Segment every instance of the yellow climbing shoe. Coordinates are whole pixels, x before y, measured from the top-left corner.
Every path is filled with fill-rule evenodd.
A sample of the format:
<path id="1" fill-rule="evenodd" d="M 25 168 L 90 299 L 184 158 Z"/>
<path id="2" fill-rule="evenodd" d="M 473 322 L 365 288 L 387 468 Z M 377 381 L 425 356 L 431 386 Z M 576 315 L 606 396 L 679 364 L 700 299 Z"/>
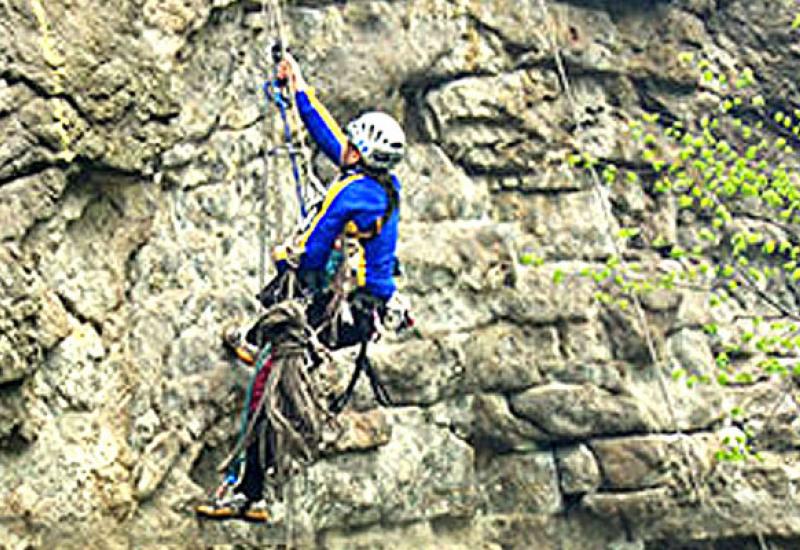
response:
<path id="1" fill-rule="evenodd" d="M 244 335 L 244 329 L 235 325 L 230 325 L 223 330 L 222 338 L 225 345 L 236 355 L 238 359 L 251 366 L 255 364 L 258 353 L 258 348 L 246 342 Z"/>
<path id="2" fill-rule="evenodd" d="M 218 520 L 235 519 L 239 519 L 254 522 L 268 522 L 269 516 L 265 501 L 250 501 L 244 494 L 236 494 L 228 498 L 215 500 L 209 503 L 199 505 L 195 507 L 195 512 L 199 517 Z"/>

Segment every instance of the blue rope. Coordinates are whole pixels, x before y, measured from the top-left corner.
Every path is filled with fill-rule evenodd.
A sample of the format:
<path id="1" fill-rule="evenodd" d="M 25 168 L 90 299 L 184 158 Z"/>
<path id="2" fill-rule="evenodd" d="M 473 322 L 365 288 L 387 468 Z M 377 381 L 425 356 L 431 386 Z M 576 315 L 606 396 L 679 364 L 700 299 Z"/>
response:
<path id="1" fill-rule="evenodd" d="M 269 358 L 271 351 L 271 343 L 267 343 L 260 352 L 255 365 L 254 372 L 249 383 L 243 410 L 241 414 L 240 427 L 240 431 L 236 446 L 238 446 L 243 443 L 247 430 L 249 419 L 249 411 L 252 399 L 255 382 L 260 372 Z M 240 461 L 242 460 L 245 453 L 245 449 L 243 444 L 240 457 L 232 463 L 231 467 L 229 467 L 227 476 L 236 475 L 232 470 L 238 470 Z"/>
<path id="2" fill-rule="evenodd" d="M 303 220 L 307 217 L 307 210 L 304 198 L 303 199 L 301 177 L 293 144 L 293 140 L 287 114 L 287 110 L 288 104 L 280 90 L 281 86 L 277 76 L 277 66 L 273 74 L 273 80 L 264 83 L 263 89 L 268 99 L 271 99 L 278 107 L 283 122 L 284 132 L 284 138 L 290 158 L 293 176 L 296 184 L 296 191 L 301 212 Z"/>

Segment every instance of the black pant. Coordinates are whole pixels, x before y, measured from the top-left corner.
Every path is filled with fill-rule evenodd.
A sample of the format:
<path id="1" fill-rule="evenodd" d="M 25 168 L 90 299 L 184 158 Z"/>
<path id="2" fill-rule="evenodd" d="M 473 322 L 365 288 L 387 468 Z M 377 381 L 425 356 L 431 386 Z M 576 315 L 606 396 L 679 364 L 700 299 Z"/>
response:
<path id="1" fill-rule="evenodd" d="M 256 435 L 246 449 L 244 474 L 237 491 L 245 495 L 251 501 L 257 501 L 263 498 L 265 470 L 274 465 L 274 452 L 273 445 L 269 432 L 264 430 L 265 417 L 260 411 L 252 432 Z M 263 438 L 267 438 L 263 445 L 264 456 L 262 461 L 262 444 Z"/>

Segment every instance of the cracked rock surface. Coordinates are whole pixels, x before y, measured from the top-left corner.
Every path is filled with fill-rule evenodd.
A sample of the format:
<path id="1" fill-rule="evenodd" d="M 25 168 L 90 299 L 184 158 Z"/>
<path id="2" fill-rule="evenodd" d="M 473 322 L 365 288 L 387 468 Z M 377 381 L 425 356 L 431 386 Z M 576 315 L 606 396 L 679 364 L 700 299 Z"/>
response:
<path id="1" fill-rule="evenodd" d="M 663 398 L 642 331 L 632 312 L 608 311 L 592 298 L 595 288 L 585 278 L 556 286 L 555 274 L 605 266 L 620 227 L 638 225 L 644 234 L 690 243 L 695 231 L 671 202 L 633 188 L 612 189 L 613 217 L 607 220 L 589 179 L 569 166 L 568 155 L 578 146 L 606 161 L 634 162 L 627 123 L 649 110 L 696 121 L 709 101 L 677 56 L 687 50 L 708 57 L 720 71 L 752 67 L 769 108 L 789 112 L 800 107 L 800 31 L 790 29 L 796 8 L 771 1 L 547 0 L 552 29 L 536 0 L 287 1 L 285 21 L 289 38 L 319 96 L 341 122 L 370 107 L 386 110 L 404 122 L 410 141 L 407 160 L 398 169 L 404 188 L 399 256 L 406 269 L 400 287 L 412 300 L 420 333 L 373 346 L 371 354 L 397 406 L 379 410 L 364 383 L 341 421 L 345 432 L 326 457 L 299 473 L 287 487 L 271 529 L 239 523 L 198 525 L 190 510 L 218 481 L 215 469 L 234 441 L 249 374 L 221 351 L 218 334 L 228 321 L 256 316 L 255 293 L 272 270 L 259 251 L 288 236 L 297 211 L 288 160 L 266 155 L 283 137 L 260 87 L 270 69 L 265 53 L 272 40 L 261 2 L 254 0 L 53 0 L 0 0 L 0 548 L 82 547 L 96 543 L 110 548 L 298 545 L 330 548 L 518 548 L 567 549 L 758 548 L 759 535 L 775 549 L 800 547 L 797 396 L 769 378 L 729 389 L 670 387 L 671 406 Z M 734 310 L 715 320 L 700 292 L 678 290 L 651 294 L 643 303 L 665 357 L 700 375 L 713 368 L 713 341 L 701 328 L 714 319 L 722 331 L 739 332 Z M 765 461 L 755 464 L 720 464 L 714 459 L 726 410 L 746 403 L 754 425 L 777 420 L 763 441 Z M 550 45 L 557 39 L 572 84 L 580 127 L 558 79 Z M 780 231 L 753 211 L 743 222 L 780 239 Z M 353 353 L 341 353 L 333 383 L 346 385 Z M 537 268 L 515 262 L 526 249 L 545 261 Z M 316 152 L 309 161 L 325 178 L 334 172 Z M 669 260 L 642 257 L 655 269 Z M 757 359 L 759 350 L 745 349 L 745 360 Z M 781 299 L 797 300 L 789 285 Z"/>

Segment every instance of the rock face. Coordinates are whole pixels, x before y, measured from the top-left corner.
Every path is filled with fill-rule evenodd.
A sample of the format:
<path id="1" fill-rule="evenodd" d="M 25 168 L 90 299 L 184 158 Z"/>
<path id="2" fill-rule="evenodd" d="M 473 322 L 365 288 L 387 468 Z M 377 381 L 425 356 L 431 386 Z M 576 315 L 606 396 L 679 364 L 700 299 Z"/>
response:
<path id="1" fill-rule="evenodd" d="M 400 253 L 407 275 L 399 283 L 414 303 L 420 333 L 374 346 L 372 356 L 397 405 L 381 412 L 362 386 L 341 423 L 343 432 L 321 461 L 297 473 L 275 508 L 275 528 L 234 524 L 197 526 L 190 509 L 218 482 L 215 467 L 232 445 L 248 374 L 222 353 L 217 338 L 227 320 L 256 316 L 255 293 L 272 270 L 259 251 L 289 236 L 297 207 L 287 158 L 266 154 L 282 141 L 282 127 L 260 89 L 271 68 L 265 52 L 275 37 L 272 2 L 221 0 L 161 1 L 5 0 L 0 9 L 0 548 L 136 547 L 287 544 L 331 548 L 517 548 L 566 549 L 747 548 L 800 546 L 798 426 L 794 391 L 768 379 L 727 390 L 669 385 L 667 403 L 651 358 L 635 315 L 603 308 L 589 279 L 553 282 L 564 274 L 604 267 L 619 229 L 634 220 L 644 232 L 680 241 L 694 231 L 674 206 L 635 189 L 612 190 L 613 217 L 607 219 L 591 181 L 567 162 L 576 145 L 602 159 L 634 163 L 627 122 L 652 109 L 693 121 L 709 101 L 677 54 L 690 49 L 724 69 L 751 67 L 771 111 L 800 109 L 800 31 L 791 29 L 797 6 L 764 0 L 592 1 L 538 1 L 419 0 L 287 3 L 283 21 L 291 43 L 324 102 L 341 121 L 367 108 L 381 108 L 403 120 L 410 140 L 408 159 L 397 171 L 404 183 Z M 664 357 L 695 375 L 713 374 L 714 341 L 701 327 L 713 320 L 702 292 L 676 291 L 650 294 L 644 304 Z M 764 436 L 763 463 L 723 464 L 715 459 L 725 412 L 746 402 L 753 426 L 773 425 Z M 574 91 L 576 114 L 562 88 L 552 59 L 552 40 L 558 43 Z M 337 384 L 345 383 L 351 359 L 344 352 Z M 655 265 L 663 260 L 630 248 L 623 251 Z M 517 262 L 528 251 L 544 261 L 540 267 Z M 321 158 L 312 160 L 320 175 L 334 172 Z"/>

